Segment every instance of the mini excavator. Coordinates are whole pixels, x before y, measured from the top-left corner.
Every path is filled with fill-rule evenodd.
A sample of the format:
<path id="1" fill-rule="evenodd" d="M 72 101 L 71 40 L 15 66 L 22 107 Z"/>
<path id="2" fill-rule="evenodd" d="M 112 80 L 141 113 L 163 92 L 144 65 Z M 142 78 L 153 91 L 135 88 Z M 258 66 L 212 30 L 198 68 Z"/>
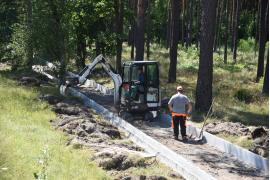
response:
<path id="1" fill-rule="evenodd" d="M 127 61 L 122 64 L 122 71 L 121 75 L 116 72 L 107 59 L 103 55 L 99 55 L 94 59 L 92 63 L 85 66 L 85 68 L 76 76 L 78 84 L 83 84 L 91 75 L 97 64 L 100 64 L 108 75 L 111 77 L 114 83 L 114 105 L 118 107 L 119 111 L 119 115 L 125 119 L 133 119 L 138 115 L 143 116 L 144 120 L 151 120 L 158 115 L 161 105 L 160 83 L 159 80 L 159 66 L 158 62 L 154 61 Z"/>

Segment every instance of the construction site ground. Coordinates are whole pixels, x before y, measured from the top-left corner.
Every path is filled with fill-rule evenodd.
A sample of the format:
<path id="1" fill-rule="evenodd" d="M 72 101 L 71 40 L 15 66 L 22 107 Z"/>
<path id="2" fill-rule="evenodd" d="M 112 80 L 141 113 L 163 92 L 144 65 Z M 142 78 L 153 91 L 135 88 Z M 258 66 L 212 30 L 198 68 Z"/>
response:
<path id="1" fill-rule="evenodd" d="M 169 123 L 160 119 L 158 119 L 152 122 L 148 122 L 141 120 L 129 121 L 130 123 L 148 135 L 165 145 L 185 158 L 193 162 L 197 166 L 214 177 L 218 179 L 268 179 L 268 176 L 266 176 L 261 172 L 236 159 L 236 158 L 226 153 L 222 152 L 215 148 L 205 143 L 199 143 L 193 140 L 189 140 L 188 142 L 176 141 L 173 137 L 173 133 Z M 114 107 L 113 99 L 113 95 L 105 95 L 98 92 L 93 89 L 89 88 L 84 88 L 80 87 L 79 90 L 95 101 L 99 104 L 103 106 L 107 109 L 112 112 L 117 113 L 117 108 Z"/>

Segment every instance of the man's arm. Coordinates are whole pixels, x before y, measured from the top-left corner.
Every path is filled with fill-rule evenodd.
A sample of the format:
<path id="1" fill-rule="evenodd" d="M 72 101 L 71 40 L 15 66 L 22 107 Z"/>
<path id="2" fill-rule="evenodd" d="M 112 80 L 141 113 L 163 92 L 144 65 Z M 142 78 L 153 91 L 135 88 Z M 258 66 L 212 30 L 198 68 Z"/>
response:
<path id="1" fill-rule="evenodd" d="M 173 97 L 171 97 L 168 103 L 168 107 L 170 112 L 173 112 Z"/>
<path id="2" fill-rule="evenodd" d="M 187 114 L 190 114 L 192 111 L 192 106 L 191 102 L 188 102 L 187 107 Z"/>

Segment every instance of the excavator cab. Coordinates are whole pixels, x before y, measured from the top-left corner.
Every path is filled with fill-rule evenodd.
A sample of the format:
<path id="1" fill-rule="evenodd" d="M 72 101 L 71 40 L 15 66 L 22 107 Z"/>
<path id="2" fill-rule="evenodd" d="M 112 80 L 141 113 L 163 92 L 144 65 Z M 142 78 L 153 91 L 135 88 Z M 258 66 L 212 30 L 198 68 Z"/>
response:
<path id="1" fill-rule="evenodd" d="M 126 112 L 135 113 L 140 113 L 146 115 L 145 119 L 151 119 L 151 111 L 155 112 L 159 111 L 160 105 L 159 72 L 159 64 L 155 61 L 129 61 L 123 63 L 122 70 L 122 83 L 120 89 L 120 108 Z"/>

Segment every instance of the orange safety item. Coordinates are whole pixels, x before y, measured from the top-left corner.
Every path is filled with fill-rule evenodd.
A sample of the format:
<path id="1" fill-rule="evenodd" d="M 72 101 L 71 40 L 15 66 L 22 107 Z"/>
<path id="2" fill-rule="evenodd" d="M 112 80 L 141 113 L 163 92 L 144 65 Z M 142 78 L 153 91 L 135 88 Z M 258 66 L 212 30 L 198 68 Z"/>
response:
<path id="1" fill-rule="evenodd" d="M 171 123 L 171 127 L 174 128 L 173 118 L 176 116 L 180 116 L 187 117 L 187 114 L 182 113 L 178 113 L 172 112 L 172 118 Z"/>

